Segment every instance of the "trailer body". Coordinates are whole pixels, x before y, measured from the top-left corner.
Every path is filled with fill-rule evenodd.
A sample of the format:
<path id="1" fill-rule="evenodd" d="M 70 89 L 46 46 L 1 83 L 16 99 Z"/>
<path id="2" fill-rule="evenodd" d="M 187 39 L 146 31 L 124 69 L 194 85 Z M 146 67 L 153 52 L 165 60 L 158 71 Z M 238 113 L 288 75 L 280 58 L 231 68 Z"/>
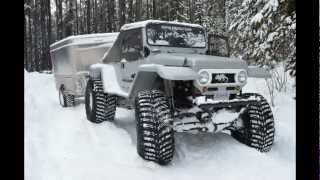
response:
<path id="1" fill-rule="evenodd" d="M 92 34 L 84 35 L 70 36 L 55 43 L 50 46 L 50 52 L 53 69 L 53 73 L 55 78 L 56 87 L 58 91 L 63 87 L 65 94 L 72 95 L 75 97 L 80 97 L 84 95 L 87 80 L 89 73 L 89 68 L 91 64 L 99 63 L 104 55 L 110 48 L 117 37 L 119 33 L 100 33 L 98 34 Z"/>

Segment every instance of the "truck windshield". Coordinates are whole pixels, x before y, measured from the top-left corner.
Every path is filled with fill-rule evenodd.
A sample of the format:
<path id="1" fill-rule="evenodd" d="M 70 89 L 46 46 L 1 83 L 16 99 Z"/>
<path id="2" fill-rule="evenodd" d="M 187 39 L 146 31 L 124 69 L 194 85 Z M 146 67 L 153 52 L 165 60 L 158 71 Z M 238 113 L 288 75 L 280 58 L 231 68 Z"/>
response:
<path id="1" fill-rule="evenodd" d="M 172 24 L 148 24 L 146 29 L 147 37 L 147 41 L 149 45 L 160 46 L 176 47 L 191 48 L 206 48 L 205 34 L 203 29 L 201 28 L 196 27 L 184 26 Z"/>

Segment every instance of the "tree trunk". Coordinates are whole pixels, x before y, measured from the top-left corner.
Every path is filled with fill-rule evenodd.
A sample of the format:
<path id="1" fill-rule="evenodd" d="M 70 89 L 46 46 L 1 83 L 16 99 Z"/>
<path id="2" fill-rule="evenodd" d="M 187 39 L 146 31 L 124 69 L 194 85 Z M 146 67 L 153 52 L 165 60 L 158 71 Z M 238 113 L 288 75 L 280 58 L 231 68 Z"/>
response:
<path id="1" fill-rule="evenodd" d="M 51 25 L 51 9 L 50 0 L 45 1 L 47 2 L 47 14 L 48 18 L 47 27 L 48 33 L 47 46 L 46 50 L 47 60 L 47 65 L 49 70 L 53 69 L 52 68 L 51 60 L 50 51 L 50 46 L 52 42 L 52 37 L 51 32 L 52 34 Z"/>
<path id="2" fill-rule="evenodd" d="M 107 8 L 106 1 L 103 1 L 103 17 L 102 21 L 103 19 L 103 24 L 104 32 L 108 32 L 108 28 L 107 19 L 108 21 L 107 14 Z"/>
<path id="3" fill-rule="evenodd" d="M 39 71 L 40 70 L 39 65 L 39 60 L 38 43 L 38 39 L 39 33 L 34 33 L 34 45 L 33 43 L 34 49 L 34 67 L 36 71 Z M 38 14 L 38 0 L 35 0 L 33 15 L 33 22 L 34 32 L 39 32 L 38 29 L 38 24 L 39 26 L 38 19 L 39 15 Z"/>
<path id="4" fill-rule="evenodd" d="M 64 37 L 63 32 L 63 21 L 62 6 L 62 0 L 55 0 L 56 4 L 56 12 L 57 10 L 56 14 L 57 32 L 57 39 L 59 40 L 63 38 Z"/>
<path id="5" fill-rule="evenodd" d="M 90 0 L 87 0 L 87 22 L 86 20 L 87 26 L 87 33 L 90 34 L 91 32 L 91 22 L 90 24 L 91 20 L 90 10 L 91 8 L 91 4 Z"/>
<path id="6" fill-rule="evenodd" d="M 94 9 L 93 7 L 94 13 L 93 12 L 94 18 L 93 17 L 94 22 L 93 20 L 94 27 L 92 28 L 94 28 L 94 32 L 97 33 L 98 32 L 97 27 L 98 22 L 97 19 L 98 21 L 97 16 L 97 0 L 94 0 Z"/>
<path id="7" fill-rule="evenodd" d="M 33 39 L 32 30 L 32 25 L 31 18 L 32 18 L 31 14 L 31 10 L 29 8 L 28 15 L 28 35 L 29 33 L 28 38 L 28 54 L 29 52 L 28 62 L 30 70 L 32 71 L 34 67 L 33 66 L 33 50 L 32 37 Z M 30 2 L 29 5 L 31 6 Z"/>
<path id="8" fill-rule="evenodd" d="M 46 36 L 45 29 L 45 14 L 44 12 L 45 8 L 44 1 L 42 0 L 40 0 L 40 70 L 42 70 L 46 69 L 46 65 L 45 63 L 46 61 L 45 56 L 46 42 L 45 42 L 47 38 Z"/>
<path id="9" fill-rule="evenodd" d="M 194 21 L 194 12 L 195 14 L 194 7 L 194 0 L 188 0 L 189 2 L 189 7 L 190 11 L 189 9 L 189 15 L 190 23 L 193 23 Z"/>
<path id="10" fill-rule="evenodd" d="M 146 0 L 146 10 L 147 8 L 146 13 L 146 19 L 149 19 L 149 0 Z"/>
<path id="11" fill-rule="evenodd" d="M 59 27 L 60 31 L 60 38 L 61 40 L 64 36 L 63 31 L 64 27 L 63 20 L 63 13 L 62 4 L 62 0 L 59 0 L 59 8 L 58 6 L 59 10 L 59 15 L 60 29 Z"/>
<path id="12" fill-rule="evenodd" d="M 25 12 L 24 19 L 24 68 L 28 70 L 28 65 L 27 67 L 28 63 L 27 53 L 28 55 L 27 50 L 27 34 L 26 30 L 27 32 L 26 27 L 27 29 L 26 23 L 27 19 L 26 21 L 26 14 Z M 23 11 L 26 12 L 26 10 Z"/>
<path id="13" fill-rule="evenodd" d="M 133 22 L 133 0 L 128 0 L 129 9 L 128 16 L 128 22 Z"/>
<path id="14" fill-rule="evenodd" d="M 125 24 L 125 2 L 126 4 L 125 0 L 119 0 L 119 15 L 118 13 L 119 21 L 119 28 L 123 25 Z"/>
<path id="15" fill-rule="evenodd" d="M 66 12 L 64 20 L 65 27 L 64 31 L 65 33 L 65 37 L 70 36 L 74 34 L 74 16 L 72 0 L 69 0 L 69 2 L 66 2 Z"/>
<path id="16" fill-rule="evenodd" d="M 109 0 L 108 3 L 108 15 L 107 13 L 108 19 L 108 32 L 114 32 L 115 30 L 114 26 L 115 27 L 114 17 L 115 13 L 114 11 L 115 5 L 114 7 L 115 1 L 113 0 Z"/>
<path id="17" fill-rule="evenodd" d="M 84 3 L 83 0 L 80 0 L 79 8 L 79 12 L 80 16 L 81 17 L 79 21 L 80 23 L 80 28 L 79 32 L 80 30 L 79 34 L 83 34 L 81 33 L 85 32 L 85 27 L 84 29 L 85 23 L 84 25 L 85 21 L 84 11 L 83 9 L 85 8 L 82 8 Z"/>
<path id="18" fill-rule="evenodd" d="M 75 13 L 76 25 L 75 34 L 78 35 L 79 33 L 79 25 L 78 10 L 78 4 L 76 0 L 75 2 Z"/>
<path id="19" fill-rule="evenodd" d="M 141 8 L 142 3 L 141 0 L 136 0 L 136 12 L 135 21 L 140 21 L 141 19 L 141 12 L 142 6 Z"/>
<path id="20" fill-rule="evenodd" d="M 152 3 L 152 15 L 153 19 L 157 19 L 157 11 L 156 4 L 156 0 L 153 0 Z"/>
<path id="21" fill-rule="evenodd" d="M 60 39 L 59 28 L 59 15 L 58 11 L 59 13 L 58 6 L 58 1 L 60 0 L 55 0 L 56 10 L 55 14 L 56 18 L 55 17 L 56 23 L 56 40 L 59 40 Z"/>

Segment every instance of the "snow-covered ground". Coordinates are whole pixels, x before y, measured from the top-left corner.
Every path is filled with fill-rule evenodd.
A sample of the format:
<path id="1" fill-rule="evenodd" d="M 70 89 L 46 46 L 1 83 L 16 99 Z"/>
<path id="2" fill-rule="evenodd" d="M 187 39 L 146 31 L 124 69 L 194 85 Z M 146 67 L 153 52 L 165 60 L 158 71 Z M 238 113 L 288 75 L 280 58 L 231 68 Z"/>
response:
<path id="1" fill-rule="evenodd" d="M 160 166 L 154 163 L 142 160 L 136 153 L 136 137 L 134 117 L 134 112 L 123 109 L 117 109 L 115 123 L 105 122 L 101 124 L 90 123 L 86 118 L 83 101 L 73 108 L 63 108 L 59 105 L 58 94 L 55 88 L 53 75 L 49 74 L 29 73 L 25 72 L 25 174 L 26 180 L 101 180 L 112 179 L 148 180 L 181 179 L 185 180 L 208 178 L 218 180 L 269 180 L 273 179 L 286 180 L 295 180 L 295 102 L 294 98 L 295 89 L 289 85 L 286 93 L 277 93 L 275 99 L 275 106 L 273 110 L 275 117 L 276 134 L 274 146 L 270 152 L 263 154 L 238 142 L 227 134 L 176 134 L 176 149 L 174 158 L 171 164 L 167 166 Z M 264 79 L 250 79 L 244 91 L 258 92 L 269 98 Z"/>

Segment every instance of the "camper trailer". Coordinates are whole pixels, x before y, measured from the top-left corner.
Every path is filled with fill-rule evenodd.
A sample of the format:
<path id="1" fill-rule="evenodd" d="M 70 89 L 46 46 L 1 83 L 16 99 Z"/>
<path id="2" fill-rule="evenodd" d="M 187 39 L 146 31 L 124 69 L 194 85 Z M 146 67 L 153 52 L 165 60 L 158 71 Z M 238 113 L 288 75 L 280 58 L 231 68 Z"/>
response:
<path id="1" fill-rule="evenodd" d="M 59 92 L 59 101 L 62 107 L 69 107 L 75 105 L 75 99 L 84 95 L 87 79 L 89 76 L 89 69 L 90 65 L 100 62 L 104 55 L 109 49 L 113 44 L 119 33 L 100 33 L 98 34 L 94 34 L 71 36 L 54 43 L 50 46 L 51 62 L 52 60 L 54 79 L 55 77 L 56 88 Z"/>

